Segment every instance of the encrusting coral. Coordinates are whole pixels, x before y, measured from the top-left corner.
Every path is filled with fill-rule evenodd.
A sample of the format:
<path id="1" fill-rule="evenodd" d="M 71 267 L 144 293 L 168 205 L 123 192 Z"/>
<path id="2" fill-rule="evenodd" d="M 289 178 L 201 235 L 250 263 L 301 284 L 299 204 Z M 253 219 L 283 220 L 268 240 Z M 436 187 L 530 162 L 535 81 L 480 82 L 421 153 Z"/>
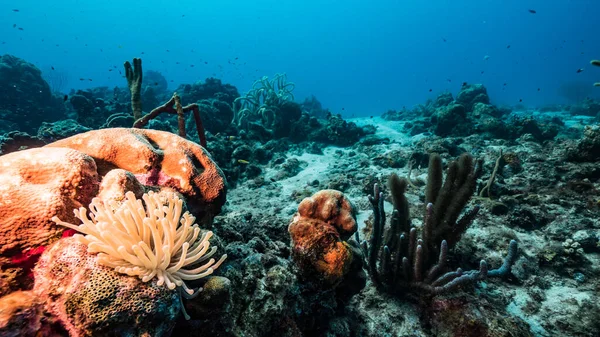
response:
<path id="1" fill-rule="evenodd" d="M 228 257 L 224 254 L 217 262 L 212 256 L 217 251 L 215 246 L 209 250 L 212 231 L 202 233 L 198 225 L 194 224 L 195 218 L 188 211 L 181 215 L 183 208 L 183 201 L 173 192 L 157 193 L 150 192 L 142 196 L 144 203 L 131 192 L 126 192 L 126 199 L 121 203 L 114 201 L 104 202 L 97 198 L 93 199 L 90 205 L 90 218 L 86 215 L 87 211 L 84 207 L 74 210 L 75 216 L 82 221 L 82 225 L 75 225 L 61 221 L 57 216 L 51 219 L 57 223 L 82 233 L 74 235 L 78 241 L 88 246 L 88 253 L 99 253 L 98 263 L 111 268 L 120 273 L 138 277 L 145 283 L 157 277 L 159 286 L 165 284 L 170 290 L 180 286 L 190 297 L 198 294 L 186 285 L 184 281 L 200 279 L 209 275 Z M 193 269 L 184 269 L 195 265 L 200 265 Z"/>
<path id="2" fill-rule="evenodd" d="M 37 320 L 48 320 L 58 322 L 50 329 L 61 331 L 60 336 L 82 337 L 87 336 L 171 336 L 170 332 L 183 311 L 180 293 L 158 285 L 156 281 L 143 282 L 138 278 L 119 273 L 114 270 L 99 263 L 99 254 L 89 254 L 86 246 L 73 237 L 67 237 L 58 241 L 46 250 L 37 263 L 34 270 L 35 284 L 33 289 L 24 293 L 32 293 L 42 306 L 41 315 L 36 316 Z M 40 334 L 22 336 L 52 336 L 44 331 Z"/>

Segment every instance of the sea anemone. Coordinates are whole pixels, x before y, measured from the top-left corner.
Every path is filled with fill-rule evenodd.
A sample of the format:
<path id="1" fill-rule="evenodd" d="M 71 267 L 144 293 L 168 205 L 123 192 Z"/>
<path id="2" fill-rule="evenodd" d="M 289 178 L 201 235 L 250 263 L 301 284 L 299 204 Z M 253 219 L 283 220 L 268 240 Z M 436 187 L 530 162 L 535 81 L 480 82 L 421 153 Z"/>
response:
<path id="1" fill-rule="evenodd" d="M 89 206 L 90 212 L 89 219 L 85 207 L 74 210 L 75 216 L 82 221 L 82 225 L 75 225 L 61 221 L 58 217 L 51 218 L 54 222 L 82 233 L 74 235 L 78 241 L 88 246 L 88 253 L 98 253 L 98 263 L 111 268 L 120 273 L 138 277 L 145 283 L 156 277 L 158 286 L 166 285 L 170 290 L 180 286 L 188 297 L 196 295 L 200 289 L 196 292 L 188 287 L 184 281 L 200 279 L 209 275 L 227 258 L 225 254 L 217 261 L 211 256 L 217 251 L 216 247 L 209 248 L 210 244 L 209 240 L 213 234 L 210 230 L 202 232 L 198 225 L 194 223 L 195 217 L 186 211 L 182 216 L 183 201 L 173 192 L 151 193 L 143 194 L 142 200 L 136 198 L 132 191 L 126 193 L 124 201 L 118 202 L 113 200 L 106 202 L 94 197 Z"/>

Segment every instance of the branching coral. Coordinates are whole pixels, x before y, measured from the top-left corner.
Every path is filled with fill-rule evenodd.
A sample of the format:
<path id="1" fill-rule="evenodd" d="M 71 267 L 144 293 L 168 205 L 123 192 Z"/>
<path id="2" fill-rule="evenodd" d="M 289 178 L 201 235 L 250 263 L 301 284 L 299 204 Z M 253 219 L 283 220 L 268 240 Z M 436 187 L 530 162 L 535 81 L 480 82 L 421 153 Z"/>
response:
<path id="1" fill-rule="evenodd" d="M 270 127 L 274 121 L 277 108 L 286 102 L 295 100 L 292 92 L 295 88 L 295 84 L 291 82 L 287 82 L 287 76 L 284 74 L 276 74 L 272 80 L 265 76 L 255 82 L 252 88 L 245 96 L 239 97 L 234 101 L 234 117 L 232 123 L 237 126 L 244 126 L 249 120 L 260 119 L 265 127 Z"/>
<path id="2" fill-rule="evenodd" d="M 89 253 L 99 253 L 98 263 L 114 269 L 120 273 L 138 277 L 145 283 L 156 277 L 158 286 L 165 284 L 170 290 L 180 286 L 191 297 L 196 293 L 186 285 L 184 281 L 200 279 L 209 275 L 225 260 L 226 254 L 217 261 L 211 257 L 216 251 L 216 246 L 209 249 L 212 232 L 208 231 L 201 234 L 201 229 L 194 222 L 196 218 L 187 212 L 182 215 L 183 201 L 174 193 L 149 193 L 142 196 L 143 201 L 136 198 L 133 192 L 127 192 L 125 200 L 120 204 L 116 201 L 104 202 L 95 197 L 90 205 L 91 214 L 89 218 L 84 207 L 74 210 L 75 216 L 82 221 L 82 225 L 74 225 L 53 217 L 53 222 L 81 232 L 75 236 L 80 242 L 87 245 Z M 195 264 L 196 268 L 186 270 Z"/>
<path id="3" fill-rule="evenodd" d="M 465 155 L 450 163 L 445 180 L 442 184 L 442 159 L 435 153 L 430 158 L 426 196 L 427 206 L 420 239 L 417 235 L 417 229 L 411 225 L 408 203 L 404 194 L 408 181 L 393 174 L 389 181 L 394 207 L 390 227 L 384 232 L 386 217 L 383 207 L 383 194 L 376 185 L 374 189 L 374 195 L 369 197 L 374 211 L 373 232 L 369 243 L 361 242 L 368 262 L 368 270 L 374 283 L 387 291 L 394 293 L 416 293 L 415 289 L 430 294 L 439 294 L 487 277 L 503 276 L 509 273 L 517 254 L 517 241 L 511 241 L 507 255 L 502 266 L 494 270 L 489 270 L 486 262 L 481 260 L 479 270 L 463 272 L 459 267 L 456 271 L 448 271 L 448 251 L 459 241 L 462 234 L 472 222 L 478 211 L 476 207 L 467 212 L 459 219 L 460 214 L 468 202 L 475 190 L 477 178 L 480 172 L 480 165 L 476 166 L 471 156 Z"/>

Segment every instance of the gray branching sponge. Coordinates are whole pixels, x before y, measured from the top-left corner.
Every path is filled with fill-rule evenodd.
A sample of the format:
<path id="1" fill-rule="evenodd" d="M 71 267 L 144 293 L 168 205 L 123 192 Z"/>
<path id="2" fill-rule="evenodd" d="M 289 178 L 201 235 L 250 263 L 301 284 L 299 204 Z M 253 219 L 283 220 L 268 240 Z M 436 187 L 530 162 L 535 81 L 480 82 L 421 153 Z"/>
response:
<path id="1" fill-rule="evenodd" d="M 430 160 L 426 198 L 426 210 L 420 239 L 417 229 L 411 226 L 408 210 L 408 202 L 404 195 L 408 180 L 392 175 L 389 182 L 394 208 L 389 228 L 385 231 L 386 216 L 383 207 L 383 194 L 375 184 L 373 196 L 368 196 L 374 211 L 373 231 L 369 242 L 363 241 L 361 245 L 367 258 L 368 270 L 373 281 L 379 287 L 393 293 L 414 294 L 418 293 L 435 294 L 443 293 L 488 277 L 503 277 L 509 273 L 517 255 L 517 241 L 511 241 L 507 255 L 502 266 L 497 269 L 489 270 L 486 261 L 482 260 L 478 270 L 464 271 L 459 268 L 452 272 L 447 265 L 448 251 L 459 241 L 462 234 L 473 221 L 478 211 L 478 207 L 468 210 L 461 218 L 460 215 L 475 191 L 477 178 L 481 170 L 481 163 L 476 163 L 470 155 L 464 154 L 456 161 L 449 163 L 446 177 L 443 183 L 442 162 L 438 154 L 432 154 Z"/>

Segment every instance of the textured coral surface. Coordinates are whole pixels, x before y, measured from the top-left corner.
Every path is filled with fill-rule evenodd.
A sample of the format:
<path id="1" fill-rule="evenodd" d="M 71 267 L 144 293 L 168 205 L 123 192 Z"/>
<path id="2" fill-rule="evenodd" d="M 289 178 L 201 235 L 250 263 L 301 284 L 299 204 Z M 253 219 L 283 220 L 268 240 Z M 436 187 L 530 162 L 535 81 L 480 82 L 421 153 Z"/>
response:
<path id="1" fill-rule="evenodd" d="M 142 184 L 150 186 L 170 187 L 183 194 L 187 199 L 188 207 L 199 219 L 206 215 L 211 217 L 218 213 L 225 200 L 225 179 L 223 174 L 207 152 L 199 145 L 171 133 L 162 131 L 142 129 L 113 128 L 92 131 L 66 138 L 45 146 L 48 147 L 63 147 L 75 149 L 93 157 L 98 166 L 98 171 L 102 176 L 113 169 L 119 168 L 133 173 Z"/>
<path id="2" fill-rule="evenodd" d="M 47 149 L 32 149 L 0 156 L 0 266 L 6 264 L 13 257 L 20 261 L 25 257 L 21 255 L 25 251 L 49 244 L 60 237 L 64 229 L 55 225 L 51 220 L 54 215 L 74 222 L 73 209 L 89 204 L 92 198 L 98 191 L 99 180 L 94 160 L 89 156 L 78 151 L 64 148 L 49 148 Z"/>
<path id="3" fill-rule="evenodd" d="M 87 254 L 87 246 L 79 243 L 75 238 L 65 238 L 54 245 L 42 256 L 35 269 L 35 285 L 33 291 L 39 296 L 47 311 L 57 318 L 72 336 L 102 336 L 115 335 L 142 336 L 145 332 L 152 336 L 168 335 L 173 327 L 180 310 L 178 293 L 163 286 L 158 286 L 155 281 L 143 282 L 137 278 L 118 273 L 112 269 L 98 264 L 98 255 Z"/>
<path id="4" fill-rule="evenodd" d="M 298 207 L 298 212 L 288 227 L 292 240 L 294 258 L 300 267 L 308 272 L 316 272 L 324 279 L 331 283 L 339 282 L 348 269 L 352 261 L 352 253 L 348 245 L 344 240 L 350 237 L 358 229 L 351 203 L 341 192 L 333 190 L 322 190 L 311 197 L 303 200 Z"/>

